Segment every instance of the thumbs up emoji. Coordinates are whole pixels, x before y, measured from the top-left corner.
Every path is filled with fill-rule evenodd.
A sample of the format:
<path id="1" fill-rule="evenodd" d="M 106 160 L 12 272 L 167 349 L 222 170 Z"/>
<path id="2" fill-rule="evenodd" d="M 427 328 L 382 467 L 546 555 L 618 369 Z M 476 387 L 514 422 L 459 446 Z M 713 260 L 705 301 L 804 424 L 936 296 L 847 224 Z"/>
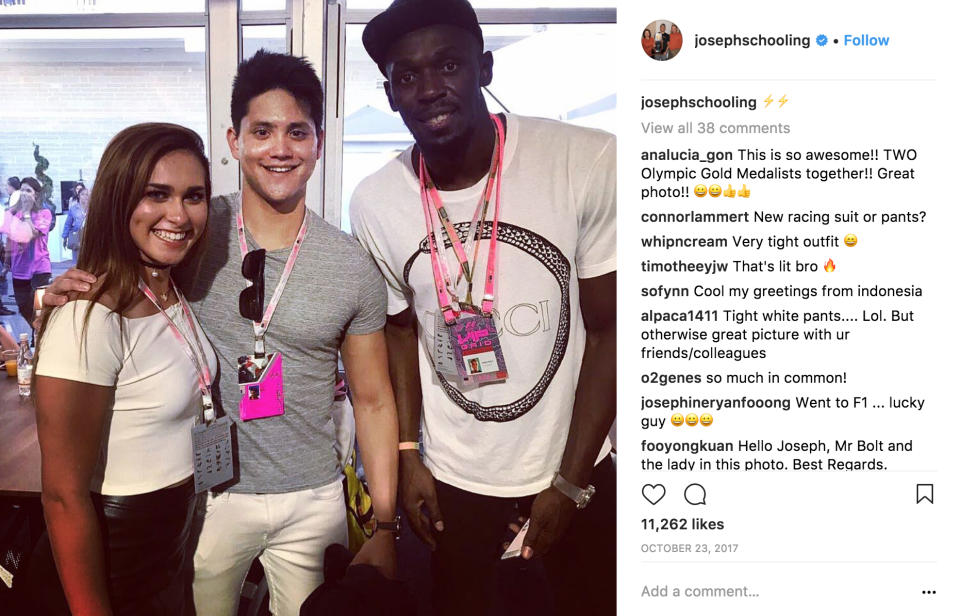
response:
<path id="1" fill-rule="evenodd" d="M 728 184 L 728 188 L 723 192 L 723 195 L 728 198 L 732 198 L 736 197 L 736 190 L 732 188 L 732 185 Z"/>
<path id="2" fill-rule="evenodd" d="M 738 195 L 739 197 L 748 198 L 750 197 L 750 190 L 746 188 L 745 184 L 743 184 L 741 189 L 739 190 Z"/>

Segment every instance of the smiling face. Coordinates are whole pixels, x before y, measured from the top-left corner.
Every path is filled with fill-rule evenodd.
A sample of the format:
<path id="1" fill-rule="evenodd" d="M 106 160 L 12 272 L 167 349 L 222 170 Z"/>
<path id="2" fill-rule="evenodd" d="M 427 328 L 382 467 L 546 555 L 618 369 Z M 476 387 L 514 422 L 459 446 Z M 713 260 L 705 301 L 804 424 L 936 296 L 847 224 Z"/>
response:
<path id="1" fill-rule="evenodd" d="M 307 182 L 313 172 L 320 154 L 322 135 L 318 133 L 307 108 L 299 103 L 290 93 L 282 89 L 274 89 L 250 99 L 246 115 L 241 119 L 239 133 L 232 128 L 228 130 L 228 141 L 233 157 L 239 161 L 243 175 L 245 197 L 258 197 L 275 209 L 286 212 L 291 211 L 304 202 Z"/>
<path id="2" fill-rule="evenodd" d="M 208 210 L 208 197 L 205 190 L 205 173 L 201 162 L 193 154 L 183 150 L 178 150 L 162 156 L 155 166 L 143 195 L 132 212 L 129 225 L 130 234 L 143 259 L 162 264 L 173 265 L 180 263 L 201 235 L 206 225 Z"/>
<path id="3" fill-rule="evenodd" d="M 482 52 L 479 42 L 463 29 L 447 25 L 436 25 L 416 30 L 399 39 L 387 53 L 384 67 L 388 78 L 385 88 L 392 109 L 398 112 L 422 149 L 429 149 L 465 143 L 478 129 L 489 125 L 489 116 L 481 89 L 492 81 L 492 54 Z"/>

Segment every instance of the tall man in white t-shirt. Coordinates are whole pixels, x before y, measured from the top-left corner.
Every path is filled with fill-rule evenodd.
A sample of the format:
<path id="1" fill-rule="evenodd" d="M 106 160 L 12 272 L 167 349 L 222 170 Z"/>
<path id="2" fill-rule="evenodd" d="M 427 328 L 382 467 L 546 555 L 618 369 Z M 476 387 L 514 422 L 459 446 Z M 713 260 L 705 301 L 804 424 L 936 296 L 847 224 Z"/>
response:
<path id="1" fill-rule="evenodd" d="M 398 0 L 365 27 L 363 45 L 384 74 L 387 97 L 413 135 L 417 144 L 361 183 L 352 197 L 351 220 L 356 235 L 373 256 L 389 284 L 387 337 L 400 421 L 402 502 L 412 529 L 434 549 L 434 599 L 439 614 L 484 614 L 495 607 L 497 563 L 506 526 L 520 513 L 531 516 L 522 558 L 543 556 L 559 613 L 613 614 L 615 602 L 615 467 L 606 435 L 615 416 L 616 332 L 616 140 L 611 134 L 508 113 L 497 117 L 505 132 L 501 157 L 497 123 L 489 114 L 480 88 L 492 82 L 492 54 L 485 52 L 475 13 L 465 0 Z M 508 377 L 501 381 L 500 358 L 471 359 L 454 354 L 452 362 L 442 340 L 456 337 L 461 319 L 471 320 L 469 303 L 493 313 Z M 465 384 L 461 375 L 485 370 L 489 360 L 492 382 Z M 428 217 L 435 229 L 436 257 L 427 231 Z M 422 426 L 423 461 L 414 447 Z M 491 260 L 490 239 L 496 224 L 496 252 Z M 464 247 L 451 250 L 451 232 Z"/>

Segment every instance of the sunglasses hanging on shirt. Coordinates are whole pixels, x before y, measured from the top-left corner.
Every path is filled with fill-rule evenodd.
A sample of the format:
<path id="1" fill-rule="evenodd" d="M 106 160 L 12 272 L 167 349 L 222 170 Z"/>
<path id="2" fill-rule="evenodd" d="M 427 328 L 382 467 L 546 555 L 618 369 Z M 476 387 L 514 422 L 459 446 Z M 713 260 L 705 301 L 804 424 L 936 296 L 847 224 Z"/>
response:
<path id="1" fill-rule="evenodd" d="M 259 249 L 248 252 L 243 258 L 241 272 L 243 277 L 253 284 L 240 291 L 239 298 L 239 312 L 243 318 L 257 322 L 262 321 L 264 308 L 264 289 L 265 249 Z"/>

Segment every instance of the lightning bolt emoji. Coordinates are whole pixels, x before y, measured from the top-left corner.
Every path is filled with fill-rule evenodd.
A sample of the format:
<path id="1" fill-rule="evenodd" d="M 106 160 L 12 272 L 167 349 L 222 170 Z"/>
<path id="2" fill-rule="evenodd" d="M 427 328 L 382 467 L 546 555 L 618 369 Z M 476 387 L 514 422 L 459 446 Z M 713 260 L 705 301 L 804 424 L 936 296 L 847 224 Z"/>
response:
<path id="1" fill-rule="evenodd" d="M 782 108 L 787 101 L 788 103 L 788 100 L 784 94 L 778 101 L 780 104 L 780 108 Z"/>
<path id="2" fill-rule="evenodd" d="M 769 105 L 773 102 L 772 95 L 768 95 L 768 96 L 764 101 L 766 104 L 765 108 L 769 107 Z"/>

